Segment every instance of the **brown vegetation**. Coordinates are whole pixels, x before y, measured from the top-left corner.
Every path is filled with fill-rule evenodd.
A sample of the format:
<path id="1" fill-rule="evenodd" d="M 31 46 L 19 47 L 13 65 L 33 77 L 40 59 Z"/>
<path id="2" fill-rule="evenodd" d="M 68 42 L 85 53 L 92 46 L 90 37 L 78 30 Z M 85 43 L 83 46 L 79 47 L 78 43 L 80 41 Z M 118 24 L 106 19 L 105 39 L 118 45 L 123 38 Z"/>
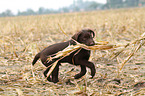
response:
<path id="1" fill-rule="evenodd" d="M 145 57 L 145 48 L 143 45 L 126 64 L 121 71 L 119 70 L 121 67 L 121 63 L 125 58 L 129 56 L 130 52 L 136 48 L 137 44 L 132 44 L 129 46 L 118 56 L 112 60 L 110 59 L 113 53 L 115 54 L 122 49 L 117 49 L 101 51 L 92 51 L 92 55 L 90 60 L 94 62 L 97 71 L 95 76 L 93 79 L 89 79 L 90 69 L 88 72 L 83 78 L 76 80 L 72 78 L 75 74 L 79 72 L 78 68 L 74 66 L 67 64 L 63 64 L 60 68 L 60 76 L 59 74 L 60 82 L 55 84 L 48 82 L 43 76 L 42 71 L 46 68 L 38 61 L 34 68 L 30 65 L 35 54 L 47 46 L 54 43 L 67 40 L 78 30 L 80 30 L 83 28 L 90 28 L 95 30 L 96 34 L 95 41 L 107 41 L 111 44 L 122 44 L 124 45 L 133 41 L 139 38 L 145 31 L 145 8 L 138 8 L 136 9 L 126 9 L 88 12 L 77 13 L 73 13 L 50 15 L 32 16 L 16 17 L 12 17 L 0 18 L 0 95 L 48 95 L 52 96 L 57 95 L 69 95 L 73 96 L 75 95 L 92 96 L 103 95 L 101 96 L 110 95 L 145 95 Z M 68 36 L 66 36 L 62 33 L 58 24 L 62 25 L 61 26 Z"/>

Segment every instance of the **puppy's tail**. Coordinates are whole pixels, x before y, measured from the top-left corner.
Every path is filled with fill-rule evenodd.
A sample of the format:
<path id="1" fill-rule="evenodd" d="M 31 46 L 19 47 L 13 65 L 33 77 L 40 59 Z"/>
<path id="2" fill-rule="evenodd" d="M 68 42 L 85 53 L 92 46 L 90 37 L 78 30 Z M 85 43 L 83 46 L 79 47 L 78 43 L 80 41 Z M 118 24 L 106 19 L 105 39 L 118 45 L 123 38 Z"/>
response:
<path id="1" fill-rule="evenodd" d="M 40 53 L 38 53 L 34 58 L 33 63 L 32 61 L 32 65 L 34 65 L 40 57 Z"/>

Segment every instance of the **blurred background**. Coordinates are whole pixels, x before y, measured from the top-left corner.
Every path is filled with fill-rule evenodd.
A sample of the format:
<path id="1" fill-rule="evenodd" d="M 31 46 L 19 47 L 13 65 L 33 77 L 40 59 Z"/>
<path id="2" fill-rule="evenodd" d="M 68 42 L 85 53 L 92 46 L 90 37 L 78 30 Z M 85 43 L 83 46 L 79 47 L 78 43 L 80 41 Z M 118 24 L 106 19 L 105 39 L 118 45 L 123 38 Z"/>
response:
<path id="1" fill-rule="evenodd" d="M 0 3 L 0 17 L 15 16 L 20 16 L 24 15 L 24 16 L 29 15 L 33 15 L 50 14 L 62 13 L 75 12 L 84 11 L 101 10 L 111 9 L 124 8 L 141 7 L 145 7 L 145 0 L 1 0 Z"/>

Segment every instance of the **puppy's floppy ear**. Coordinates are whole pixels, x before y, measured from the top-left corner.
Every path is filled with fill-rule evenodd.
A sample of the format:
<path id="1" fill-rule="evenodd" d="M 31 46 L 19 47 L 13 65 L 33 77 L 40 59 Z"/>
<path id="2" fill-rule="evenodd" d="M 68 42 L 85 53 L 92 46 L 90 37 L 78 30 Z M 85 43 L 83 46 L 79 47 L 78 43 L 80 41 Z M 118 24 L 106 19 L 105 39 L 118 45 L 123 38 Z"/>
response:
<path id="1" fill-rule="evenodd" d="M 72 36 L 72 40 L 73 39 L 77 41 L 78 41 L 78 39 L 81 33 L 81 32 L 82 31 L 78 32 Z"/>
<path id="2" fill-rule="evenodd" d="M 94 31 L 93 31 L 90 29 L 87 31 L 90 32 L 90 33 L 94 39 L 95 35 Z"/>

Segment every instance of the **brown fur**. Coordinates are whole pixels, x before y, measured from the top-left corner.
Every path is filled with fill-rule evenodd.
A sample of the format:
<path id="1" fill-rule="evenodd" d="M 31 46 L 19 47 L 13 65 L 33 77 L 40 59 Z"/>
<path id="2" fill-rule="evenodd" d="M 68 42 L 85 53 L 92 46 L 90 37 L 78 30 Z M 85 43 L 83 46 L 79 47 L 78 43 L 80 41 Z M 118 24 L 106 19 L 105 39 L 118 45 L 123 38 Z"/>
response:
<path id="1" fill-rule="evenodd" d="M 75 75 L 75 79 L 81 78 L 82 76 L 86 74 L 86 67 L 90 68 L 91 70 L 91 75 L 93 79 L 94 76 L 96 71 L 95 68 L 94 64 L 92 62 L 88 61 L 90 56 L 90 51 L 82 48 L 79 52 L 78 51 L 78 50 L 72 53 L 68 56 L 67 56 L 59 61 L 55 68 L 51 74 L 51 78 L 50 75 L 47 79 L 48 81 L 53 82 L 55 83 L 59 81 L 58 78 L 59 66 L 60 64 L 65 62 L 68 63 L 73 64 L 74 62 L 74 65 L 79 65 L 81 67 L 81 71 L 80 73 Z M 51 45 L 44 49 L 36 55 L 32 63 L 33 66 L 37 61 L 40 58 L 43 64 L 47 67 L 53 63 L 57 60 L 59 59 L 53 59 L 51 62 L 47 63 L 47 60 L 48 56 L 53 56 L 53 54 L 57 53 L 57 52 L 62 50 L 68 46 L 70 43 L 70 45 L 74 45 L 76 44 L 73 40 L 68 40 L 70 41 L 62 42 L 63 43 L 58 43 Z M 71 39 L 73 39 L 79 42 L 80 43 L 82 43 L 86 45 L 91 46 L 95 44 L 93 40 L 93 39 L 95 35 L 93 31 L 89 29 L 85 29 L 80 31 L 71 37 L 73 38 Z M 44 72 L 44 76 L 47 77 L 47 74 L 50 68 L 51 67 L 47 68 Z M 78 52 L 77 54 L 74 53 Z"/>

